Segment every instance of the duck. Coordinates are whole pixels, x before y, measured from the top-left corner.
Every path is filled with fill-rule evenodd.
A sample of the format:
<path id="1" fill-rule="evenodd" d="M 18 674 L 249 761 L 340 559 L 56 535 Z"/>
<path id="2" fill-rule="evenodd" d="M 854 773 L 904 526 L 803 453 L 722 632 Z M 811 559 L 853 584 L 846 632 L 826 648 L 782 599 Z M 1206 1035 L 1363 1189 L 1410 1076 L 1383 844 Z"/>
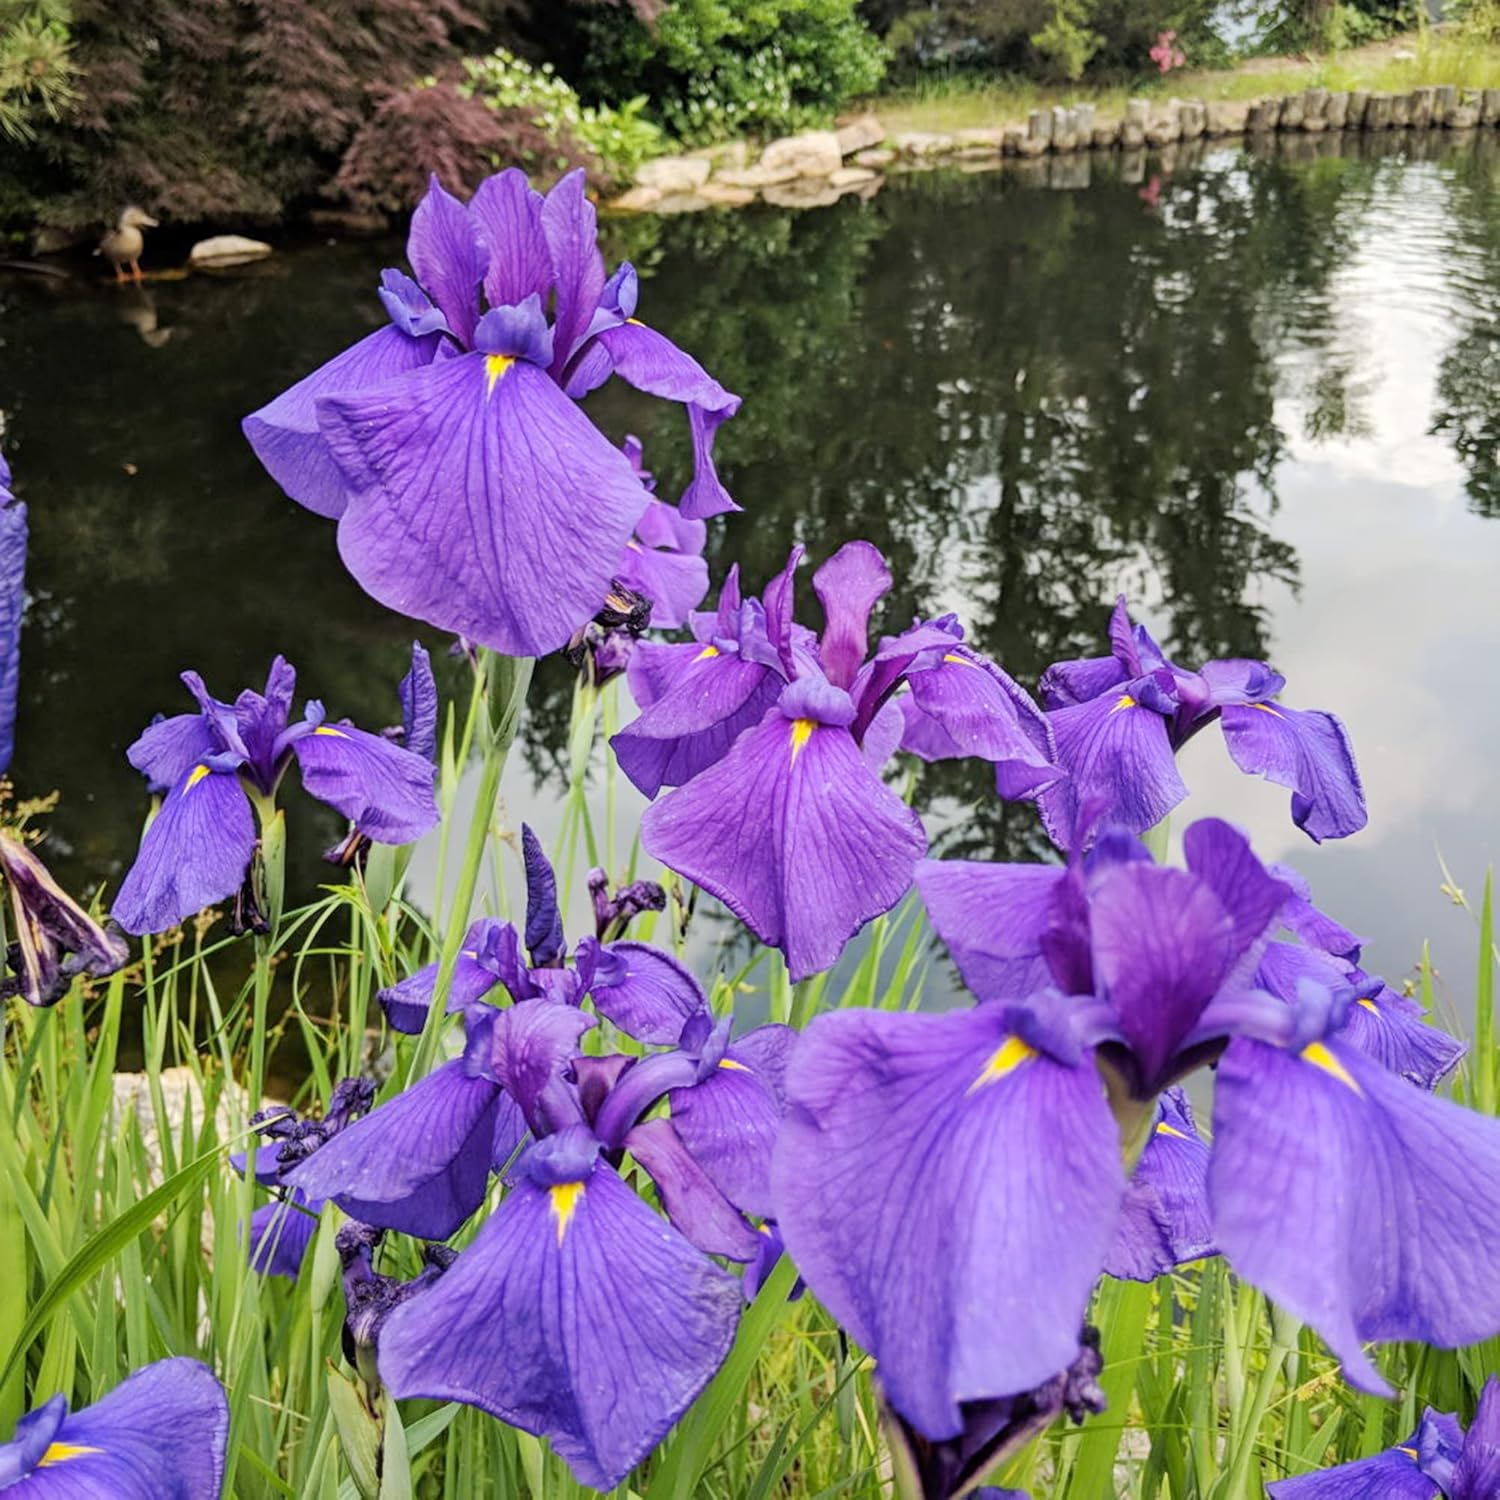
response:
<path id="1" fill-rule="evenodd" d="M 127 278 L 124 268 L 130 267 L 129 279 L 137 282 L 143 279 L 138 259 L 144 250 L 143 228 L 158 227 L 158 221 L 137 206 L 127 206 L 120 216 L 117 227 L 104 235 L 96 253 L 102 253 L 114 266 L 116 283 L 123 283 Z"/>

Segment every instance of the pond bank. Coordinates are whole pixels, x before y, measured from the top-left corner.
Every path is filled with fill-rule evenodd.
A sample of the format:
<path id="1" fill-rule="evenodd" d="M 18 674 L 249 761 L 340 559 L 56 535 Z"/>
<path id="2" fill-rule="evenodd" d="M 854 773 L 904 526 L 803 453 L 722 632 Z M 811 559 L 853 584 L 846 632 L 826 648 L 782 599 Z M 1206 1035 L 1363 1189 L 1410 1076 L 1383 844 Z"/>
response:
<path id="1" fill-rule="evenodd" d="M 1428 136 L 1460 143 L 1500 127 L 1500 88 L 1462 89 L 1456 84 L 1425 85 L 1401 94 L 1363 90 L 1333 91 L 1318 85 L 1291 94 L 1246 100 L 1130 98 L 1119 120 L 1098 120 L 1094 101 L 1031 110 L 1026 122 L 945 132 L 908 131 L 891 134 L 874 113 L 844 119 L 836 130 L 808 132 L 769 143 L 753 163 L 749 145 L 743 141 L 646 163 L 632 188 L 608 205 L 619 213 L 690 213 L 714 207 L 743 207 L 761 199 L 775 206 L 795 208 L 827 206 L 850 192 L 867 197 L 879 190 L 884 174 L 949 165 L 976 172 L 999 167 L 1005 158 L 1034 163 L 1050 157 L 1086 158 L 1093 152 L 1124 152 L 1127 179 L 1135 156 L 1143 174 L 1146 149 L 1167 149 L 1213 139 L 1246 137 L 1251 141 L 1329 142 L 1329 155 L 1343 150 L 1343 137 Z"/>

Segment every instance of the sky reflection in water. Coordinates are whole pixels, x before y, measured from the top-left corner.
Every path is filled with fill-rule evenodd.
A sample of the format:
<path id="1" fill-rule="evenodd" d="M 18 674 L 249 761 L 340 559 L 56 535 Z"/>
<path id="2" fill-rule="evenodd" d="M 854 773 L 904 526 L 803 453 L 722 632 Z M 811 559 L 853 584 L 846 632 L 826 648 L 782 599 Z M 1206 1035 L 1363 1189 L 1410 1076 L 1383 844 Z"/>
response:
<path id="1" fill-rule="evenodd" d="M 757 589 L 801 539 L 816 563 L 848 536 L 867 536 L 889 554 L 898 583 L 883 624 L 956 606 L 976 643 L 1029 683 L 1051 659 L 1100 651 L 1107 605 L 1124 588 L 1179 659 L 1264 654 L 1289 678 L 1288 702 L 1335 709 L 1349 724 L 1368 787 L 1371 827 L 1345 843 L 1316 849 L 1289 824 L 1285 793 L 1234 772 L 1214 733 L 1188 747 L 1183 770 L 1195 793 L 1176 821 L 1214 812 L 1248 825 L 1264 858 L 1287 858 L 1313 879 L 1321 903 L 1372 938 L 1369 966 L 1403 976 L 1429 936 L 1455 1004 L 1470 1005 L 1473 927 L 1438 891 L 1437 846 L 1475 902 L 1499 839 L 1499 532 L 1500 140 L 1474 147 L 1447 143 L 1287 162 L 1220 152 L 1165 179 L 1154 207 L 1109 169 L 1075 192 L 1029 187 L 1008 175 L 927 175 L 893 182 L 877 199 L 797 216 L 768 210 L 615 226 L 616 248 L 649 276 L 653 319 L 746 400 L 721 437 L 722 469 L 746 513 L 711 529 L 715 576 L 734 558 Z M 237 418 L 379 321 L 373 282 L 398 247 L 355 243 L 288 253 L 236 281 L 185 280 L 133 291 L 0 280 L 0 412 L 34 535 L 15 776 L 22 793 L 61 790 L 51 857 L 73 883 L 120 878 L 146 802 L 121 752 L 154 712 L 185 708 L 174 674 L 192 664 L 220 691 L 260 675 L 277 649 L 299 664 L 303 690 L 362 722 L 390 722 L 411 630 L 363 597 L 337 564 L 332 528 L 282 499 L 238 437 Z M 983 768 L 939 765 L 925 772 L 918 800 L 939 803 L 940 852 L 1019 857 L 1043 849 L 1031 813 L 987 798 Z M 554 661 L 540 672 L 526 754 L 507 774 L 508 810 L 551 830 L 567 723 L 568 673 Z M 596 408 L 610 432 L 638 431 L 669 498 L 688 474 L 687 428 L 674 412 L 610 390 Z M 327 877 L 315 856 L 339 832 L 323 809 L 296 797 L 294 894 Z M 621 828 L 634 824 L 622 786 Z"/>

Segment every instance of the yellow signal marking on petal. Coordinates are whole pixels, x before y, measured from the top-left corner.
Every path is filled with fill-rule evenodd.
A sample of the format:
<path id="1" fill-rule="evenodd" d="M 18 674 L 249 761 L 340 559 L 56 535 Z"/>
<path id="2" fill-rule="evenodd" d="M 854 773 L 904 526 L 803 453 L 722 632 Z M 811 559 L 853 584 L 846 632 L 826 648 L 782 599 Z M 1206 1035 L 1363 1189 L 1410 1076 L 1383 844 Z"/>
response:
<path id="1" fill-rule="evenodd" d="M 183 789 L 183 796 L 200 782 L 212 773 L 210 767 L 201 764 L 194 767 L 187 779 Z"/>
<path id="2" fill-rule="evenodd" d="M 1322 1042 L 1314 1042 L 1303 1049 L 1300 1055 L 1303 1059 L 1336 1079 L 1357 1094 L 1363 1094 L 1358 1084 L 1334 1054 Z"/>
<path id="3" fill-rule="evenodd" d="M 639 553 L 643 550 L 639 542 L 633 539 L 626 542 L 627 550 L 632 550 Z"/>
<path id="4" fill-rule="evenodd" d="M 508 371 L 515 362 L 515 357 L 501 354 L 491 354 L 486 356 L 485 365 L 487 380 L 486 396 L 491 395 L 496 384 Z"/>
<path id="5" fill-rule="evenodd" d="M 1138 706 L 1137 701 L 1134 697 L 1127 693 L 1121 695 L 1109 712 L 1113 713 Z"/>
<path id="6" fill-rule="evenodd" d="M 1279 719 L 1285 719 L 1284 715 L 1271 705 L 1263 703 L 1256 703 L 1248 706 L 1266 712 Z"/>
<path id="7" fill-rule="evenodd" d="M 791 759 L 794 763 L 818 726 L 817 721 L 807 718 L 799 718 L 792 721 L 791 744 Z"/>
<path id="8" fill-rule="evenodd" d="M 555 1184 L 549 1188 L 551 1208 L 557 1226 L 556 1230 L 557 1242 L 561 1245 L 585 1187 L 584 1181 Z"/>
<path id="9" fill-rule="evenodd" d="M 1186 1133 L 1164 1121 L 1157 1123 L 1155 1129 L 1156 1133 L 1184 1140 L 1191 1139 Z"/>
<path id="10" fill-rule="evenodd" d="M 627 325 L 641 327 L 645 326 L 639 319 L 632 317 L 626 319 Z"/>
<path id="11" fill-rule="evenodd" d="M 752 1070 L 742 1063 L 726 1057 L 721 1059 L 718 1065 L 721 1069 L 736 1071 L 741 1071 L 750 1072 Z"/>
<path id="12" fill-rule="evenodd" d="M 1417 1449 L 1402 1445 L 1398 1445 L 1396 1451 L 1400 1452 L 1415 1461 L 1419 1459 L 1419 1453 Z"/>
<path id="13" fill-rule="evenodd" d="M 313 732 L 315 736 L 321 736 L 343 738 L 349 737 L 343 731 L 325 726 L 319 726 Z"/>
<path id="14" fill-rule="evenodd" d="M 64 1443 L 53 1443 L 47 1449 L 38 1462 L 38 1467 L 48 1467 L 83 1456 L 102 1453 L 104 1450 L 94 1447 Z"/>
<path id="15" fill-rule="evenodd" d="M 950 663 L 964 665 L 970 667 L 977 667 L 977 664 L 959 655 L 952 653 L 945 653 L 941 660 L 945 663 Z"/>
<path id="16" fill-rule="evenodd" d="M 1037 1051 L 1017 1036 L 1011 1034 L 990 1056 L 981 1072 L 966 1092 L 972 1094 L 982 1087 L 1001 1080 L 1038 1055 Z"/>
<path id="17" fill-rule="evenodd" d="M 709 644 L 702 649 L 693 660 L 698 661 L 714 658 L 720 656 L 720 651 L 716 646 Z"/>
<path id="18" fill-rule="evenodd" d="M 1378 1014 L 1378 1008 L 1374 1001 L 1367 998 L 1362 998 L 1356 1003 L 1372 1012 Z"/>
<path id="19" fill-rule="evenodd" d="M 756 1226 L 757 1232 L 769 1238 L 772 1234 L 769 1225 L 763 1222 Z"/>

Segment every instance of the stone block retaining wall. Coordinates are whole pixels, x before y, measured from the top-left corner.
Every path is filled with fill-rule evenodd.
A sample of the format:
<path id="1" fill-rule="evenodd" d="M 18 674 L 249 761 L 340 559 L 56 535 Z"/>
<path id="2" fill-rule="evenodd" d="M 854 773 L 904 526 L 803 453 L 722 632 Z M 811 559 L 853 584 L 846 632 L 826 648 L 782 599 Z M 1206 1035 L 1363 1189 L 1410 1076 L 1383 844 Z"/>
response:
<path id="1" fill-rule="evenodd" d="M 1274 137 L 1286 143 L 1303 138 L 1326 139 L 1332 150 L 1348 131 L 1381 136 L 1403 131 L 1467 133 L 1500 128 L 1500 89 L 1462 91 L 1449 85 L 1417 88 L 1409 93 L 1333 92 L 1319 86 L 1285 96 L 1243 101 L 1130 99 L 1121 120 L 1099 122 L 1093 102 L 1033 110 L 1025 123 L 947 133 L 911 132 L 888 136 L 877 116 L 868 113 L 842 120 L 834 130 L 808 132 L 772 142 L 757 154 L 743 140 L 648 162 L 641 168 L 634 186 L 608 206 L 623 212 L 687 213 L 715 206 L 744 206 L 759 199 L 783 207 L 814 207 L 832 203 L 848 192 L 868 196 L 879 190 L 885 173 L 950 166 L 969 171 L 991 170 L 1010 157 L 1019 165 L 1103 150 L 1122 149 L 1128 157 L 1147 148 L 1165 150 L 1212 139 L 1246 135 L 1252 143 Z M 1068 186 L 1087 184 L 1086 164 L 1058 172 Z"/>

